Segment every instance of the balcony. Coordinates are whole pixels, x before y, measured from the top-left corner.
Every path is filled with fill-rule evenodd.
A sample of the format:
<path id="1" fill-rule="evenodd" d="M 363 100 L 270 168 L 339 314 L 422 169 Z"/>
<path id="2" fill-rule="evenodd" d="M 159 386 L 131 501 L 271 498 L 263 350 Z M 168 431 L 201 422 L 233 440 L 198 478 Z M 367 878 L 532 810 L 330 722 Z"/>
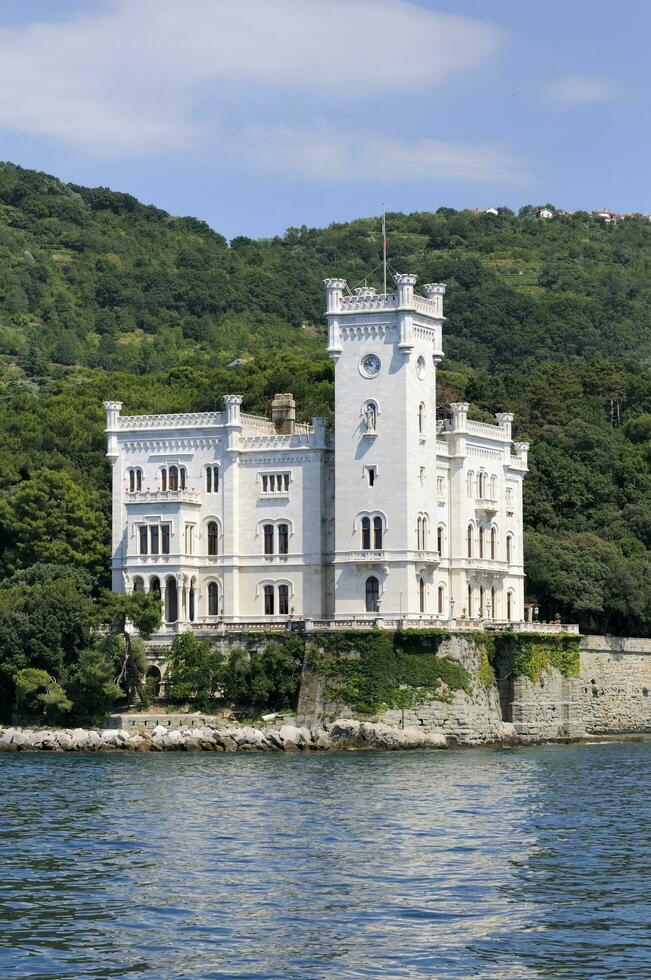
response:
<path id="1" fill-rule="evenodd" d="M 438 565 L 440 562 L 440 556 L 438 552 L 426 550 L 417 550 L 415 553 L 415 557 L 418 562 L 421 562 Z"/>
<path id="2" fill-rule="evenodd" d="M 498 509 L 498 500 L 482 497 L 477 497 L 475 503 L 475 507 L 478 512 L 481 512 L 487 515 L 494 515 Z"/>
<path id="3" fill-rule="evenodd" d="M 201 496 L 199 492 L 195 490 L 185 489 L 187 490 L 169 490 L 165 491 L 157 490 L 135 491 L 126 493 L 126 502 L 127 506 L 137 504 L 166 503 L 184 503 L 196 506 L 201 506 Z"/>

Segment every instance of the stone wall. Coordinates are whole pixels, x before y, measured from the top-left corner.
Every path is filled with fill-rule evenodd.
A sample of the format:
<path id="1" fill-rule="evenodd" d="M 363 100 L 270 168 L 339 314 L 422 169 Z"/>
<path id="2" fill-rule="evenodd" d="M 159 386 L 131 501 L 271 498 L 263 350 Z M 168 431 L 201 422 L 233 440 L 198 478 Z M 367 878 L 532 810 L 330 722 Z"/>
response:
<path id="1" fill-rule="evenodd" d="M 651 732 L 651 639 L 586 636 L 581 643 L 581 665 L 580 688 L 581 718 L 587 734 L 601 734 L 631 732 Z"/>

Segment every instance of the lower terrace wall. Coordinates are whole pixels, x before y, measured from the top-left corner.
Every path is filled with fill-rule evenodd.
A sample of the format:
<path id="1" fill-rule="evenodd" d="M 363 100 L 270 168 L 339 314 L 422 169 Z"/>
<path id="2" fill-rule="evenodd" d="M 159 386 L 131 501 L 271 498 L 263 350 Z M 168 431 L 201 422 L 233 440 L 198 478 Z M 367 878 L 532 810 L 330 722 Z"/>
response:
<path id="1" fill-rule="evenodd" d="M 368 629 L 304 633 L 305 653 L 297 715 L 299 723 L 309 725 L 334 718 L 353 717 L 419 727 L 467 744 L 494 742 L 511 733 L 537 739 L 576 738 L 588 735 L 651 732 L 651 639 L 592 636 L 578 637 L 546 635 L 521 636 L 480 631 L 456 633 L 434 630 L 408 630 L 401 632 Z M 227 654 L 233 647 L 260 648 L 269 642 L 283 643 L 283 634 L 232 633 L 214 642 Z M 164 666 L 164 650 L 159 646 L 150 649 L 150 659 Z"/>

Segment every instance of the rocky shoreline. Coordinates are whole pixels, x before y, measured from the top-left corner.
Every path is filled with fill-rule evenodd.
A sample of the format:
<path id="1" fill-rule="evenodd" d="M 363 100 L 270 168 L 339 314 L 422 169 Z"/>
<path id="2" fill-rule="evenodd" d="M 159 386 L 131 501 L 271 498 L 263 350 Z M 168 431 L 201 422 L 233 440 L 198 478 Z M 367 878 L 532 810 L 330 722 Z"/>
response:
<path id="1" fill-rule="evenodd" d="M 276 729 L 260 729 L 247 726 L 229 727 L 202 726 L 170 728 L 160 725 L 153 728 L 128 731 L 120 729 L 32 729 L 17 727 L 0 728 L 0 752 L 49 751 L 57 752 L 80 751 L 134 751 L 138 752 L 189 751 L 245 752 L 250 751 L 278 752 L 321 751 L 361 749 L 386 750 L 409 749 L 442 749 L 448 747 L 446 736 L 413 728 L 398 729 L 384 724 L 376 724 L 342 719 L 326 725 L 311 728 L 286 725 Z"/>

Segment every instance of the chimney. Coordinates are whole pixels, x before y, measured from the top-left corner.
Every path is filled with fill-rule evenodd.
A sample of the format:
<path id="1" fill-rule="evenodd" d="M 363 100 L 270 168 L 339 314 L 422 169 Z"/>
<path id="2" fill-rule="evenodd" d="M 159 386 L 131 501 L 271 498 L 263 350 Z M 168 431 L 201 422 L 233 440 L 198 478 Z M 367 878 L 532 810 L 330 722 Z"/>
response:
<path id="1" fill-rule="evenodd" d="M 273 396 L 271 408 L 271 418 L 278 434 L 289 435 L 294 434 L 296 417 L 296 405 L 292 393 L 281 393 Z"/>

